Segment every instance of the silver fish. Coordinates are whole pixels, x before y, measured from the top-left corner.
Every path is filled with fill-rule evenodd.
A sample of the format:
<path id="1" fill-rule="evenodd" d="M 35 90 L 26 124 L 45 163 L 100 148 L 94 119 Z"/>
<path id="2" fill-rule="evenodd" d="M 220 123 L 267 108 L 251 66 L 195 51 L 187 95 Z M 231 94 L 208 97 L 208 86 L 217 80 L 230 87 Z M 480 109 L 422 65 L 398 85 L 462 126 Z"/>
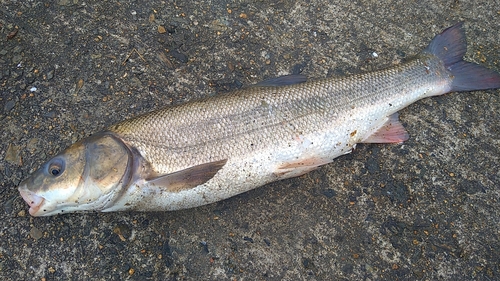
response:
<path id="1" fill-rule="evenodd" d="M 302 76 L 291 76 L 274 79 L 245 89 L 154 111 L 114 125 L 107 130 L 77 142 L 50 160 L 19 185 L 21 195 L 30 207 L 30 215 L 45 216 L 78 211 L 157 211 L 190 208 L 219 201 L 274 181 L 301 175 L 330 162 L 337 157 L 350 152 L 357 143 L 401 143 L 409 137 L 397 117 L 397 111 L 423 98 L 455 91 L 467 91 L 500 88 L 500 74 L 479 65 L 462 60 L 466 50 L 465 33 L 460 23 L 445 30 L 434 38 L 428 47 L 412 60 L 391 68 L 363 74 L 304 82 Z"/>

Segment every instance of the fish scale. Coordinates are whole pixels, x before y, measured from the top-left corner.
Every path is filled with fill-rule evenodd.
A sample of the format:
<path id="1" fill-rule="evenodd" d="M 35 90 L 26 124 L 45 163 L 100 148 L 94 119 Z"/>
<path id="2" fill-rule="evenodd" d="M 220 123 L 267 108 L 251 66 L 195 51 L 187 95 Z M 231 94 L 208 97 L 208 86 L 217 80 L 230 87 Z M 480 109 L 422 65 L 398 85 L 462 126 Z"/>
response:
<path id="1" fill-rule="evenodd" d="M 281 87 L 253 87 L 159 110 L 128 120 L 111 127 L 110 130 L 132 146 L 137 148 L 148 162 L 152 163 L 159 173 L 170 173 L 192 166 L 218 160 L 240 157 L 265 149 L 279 150 L 288 148 L 283 143 L 293 141 L 297 135 L 307 136 L 319 132 L 326 134 L 338 134 L 340 142 L 352 148 L 353 142 L 348 143 L 352 131 L 356 130 L 359 136 L 356 142 L 361 141 L 372 128 L 367 122 L 374 122 L 391 114 L 425 96 L 425 91 L 431 91 L 438 85 L 448 85 L 451 78 L 438 75 L 446 72 L 442 64 L 434 63 L 435 57 L 425 54 L 417 58 L 391 69 L 341 78 L 330 78 Z M 353 122 L 345 124 L 347 118 Z M 429 64 L 433 70 L 428 72 Z"/>

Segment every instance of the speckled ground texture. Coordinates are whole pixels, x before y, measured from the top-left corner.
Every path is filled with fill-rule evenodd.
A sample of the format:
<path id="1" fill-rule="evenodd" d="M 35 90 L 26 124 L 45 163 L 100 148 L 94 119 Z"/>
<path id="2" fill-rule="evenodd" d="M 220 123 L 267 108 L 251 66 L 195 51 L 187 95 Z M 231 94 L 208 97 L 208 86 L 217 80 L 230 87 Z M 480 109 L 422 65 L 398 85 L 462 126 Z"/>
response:
<path id="1" fill-rule="evenodd" d="M 311 78 L 364 72 L 396 64 L 419 52 L 437 33 L 459 21 L 464 21 L 470 46 L 466 58 L 500 71 L 500 8 L 497 1 L 346 1 L 342 0 L 282 1 L 92 1 L 70 0 L 44 1 L 0 1 L 0 213 L 0 280 L 470 280 L 500 280 L 499 130 L 500 90 L 469 93 L 453 93 L 421 101 L 401 111 L 399 116 L 412 137 L 402 145 L 359 145 L 355 152 L 302 177 L 274 183 L 218 203 L 184 211 L 151 213 L 72 214 L 43 218 L 31 218 L 17 190 L 17 184 L 47 159 L 70 144 L 125 118 L 160 107 L 231 90 L 272 77 L 301 72 Z"/>

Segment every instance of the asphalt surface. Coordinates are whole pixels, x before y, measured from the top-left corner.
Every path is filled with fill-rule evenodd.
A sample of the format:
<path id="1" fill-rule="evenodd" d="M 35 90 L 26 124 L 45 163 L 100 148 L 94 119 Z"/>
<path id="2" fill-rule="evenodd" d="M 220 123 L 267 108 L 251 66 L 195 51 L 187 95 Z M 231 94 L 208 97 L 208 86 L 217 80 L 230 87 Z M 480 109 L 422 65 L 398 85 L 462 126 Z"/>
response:
<path id="1" fill-rule="evenodd" d="M 396 64 L 419 52 L 437 33 L 459 21 L 464 21 L 469 45 L 467 59 L 500 71 L 500 7 L 496 1 L 324 1 L 158 1 L 96 1 L 59 0 L 55 1 L 0 1 L 0 211 L 0 280 L 11 280 L 500 280 L 500 271 L 499 132 L 500 90 L 450 94 L 423 100 L 401 111 L 400 117 L 411 137 L 403 145 L 359 145 L 355 152 L 304 176 L 271 184 L 218 203 L 184 211 L 148 213 L 72 214 L 43 218 L 31 218 L 17 190 L 17 184 L 50 157 L 72 143 L 125 118 L 163 106 L 231 90 L 269 78 L 299 72 L 313 78 L 364 72 Z"/>

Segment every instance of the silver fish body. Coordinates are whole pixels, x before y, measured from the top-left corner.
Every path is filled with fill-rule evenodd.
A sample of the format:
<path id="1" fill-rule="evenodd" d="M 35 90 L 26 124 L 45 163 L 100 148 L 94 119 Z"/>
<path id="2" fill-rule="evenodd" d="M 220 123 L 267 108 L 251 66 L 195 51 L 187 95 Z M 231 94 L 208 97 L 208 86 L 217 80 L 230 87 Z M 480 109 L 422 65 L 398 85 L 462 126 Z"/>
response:
<path id="1" fill-rule="evenodd" d="M 109 211 L 135 210 L 140 211 L 174 210 L 194 207 L 219 201 L 274 181 L 301 175 L 332 161 L 336 157 L 350 152 L 358 142 L 398 143 L 407 139 L 408 135 L 397 119 L 397 111 L 420 99 L 453 91 L 465 91 L 500 87 L 500 75 L 479 65 L 462 61 L 466 49 L 464 33 L 460 23 L 437 35 L 426 50 L 408 62 L 385 70 L 338 78 L 331 78 L 282 86 L 263 84 L 237 91 L 158 110 L 121 122 L 100 133 L 76 143 L 49 161 L 19 186 L 20 193 L 30 206 L 30 215 L 40 216 L 86 210 Z"/>

